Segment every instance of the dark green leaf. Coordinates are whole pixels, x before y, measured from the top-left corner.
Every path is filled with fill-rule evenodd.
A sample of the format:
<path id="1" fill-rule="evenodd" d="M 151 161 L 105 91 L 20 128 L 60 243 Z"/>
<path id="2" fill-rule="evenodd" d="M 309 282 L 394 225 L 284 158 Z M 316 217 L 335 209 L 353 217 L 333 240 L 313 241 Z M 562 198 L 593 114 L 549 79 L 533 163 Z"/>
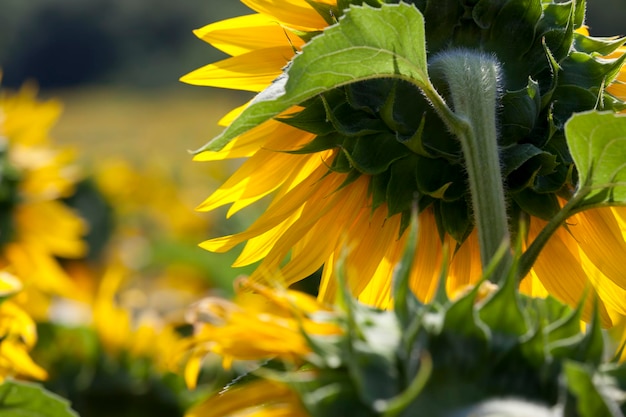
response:
<path id="1" fill-rule="evenodd" d="M 329 28 L 309 42 L 290 64 L 285 73 L 269 87 L 258 95 L 236 120 L 220 135 L 196 152 L 220 150 L 232 139 L 294 106 L 331 89 L 362 80 L 387 77 L 404 79 L 432 92 L 428 79 L 423 16 L 414 6 L 402 3 L 395 5 L 383 5 L 379 10 L 368 6 L 350 8 L 341 19 L 341 23 Z"/>
<path id="2" fill-rule="evenodd" d="M 38 384 L 26 382 L 21 382 L 8 380 L 0 385 L 0 415 L 3 417 L 78 417 L 78 414 L 71 409 L 68 401 L 46 390 Z"/>

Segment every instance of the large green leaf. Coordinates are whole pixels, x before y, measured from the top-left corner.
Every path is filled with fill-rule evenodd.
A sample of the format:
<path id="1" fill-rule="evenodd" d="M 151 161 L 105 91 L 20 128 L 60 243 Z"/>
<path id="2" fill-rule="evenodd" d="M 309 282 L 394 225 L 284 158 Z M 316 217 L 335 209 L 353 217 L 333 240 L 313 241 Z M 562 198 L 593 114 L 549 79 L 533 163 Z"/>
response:
<path id="1" fill-rule="evenodd" d="M 329 28 L 309 42 L 288 66 L 283 74 L 255 98 L 243 112 L 223 133 L 196 152 L 208 150 L 217 151 L 224 147 L 230 140 L 290 108 L 328 90 L 361 80 L 390 77 L 408 80 L 423 89 L 427 95 L 436 94 L 428 79 L 423 16 L 414 5 L 399 3 L 375 8 L 368 6 L 352 6 L 336 25 Z"/>
<path id="2" fill-rule="evenodd" d="M 78 417 L 78 414 L 71 409 L 68 401 L 46 390 L 38 384 L 24 382 L 10 381 L 10 380 L 0 384 L 0 415 L 3 417 Z"/>
<path id="3" fill-rule="evenodd" d="M 604 204 L 619 205 L 626 204 L 626 117 L 618 114 L 604 112 L 590 111 L 575 115 L 566 123 L 565 130 L 568 145 L 579 175 L 579 185 L 577 193 L 582 198 L 582 202 L 578 205 L 579 209 L 586 206 L 600 205 Z"/>

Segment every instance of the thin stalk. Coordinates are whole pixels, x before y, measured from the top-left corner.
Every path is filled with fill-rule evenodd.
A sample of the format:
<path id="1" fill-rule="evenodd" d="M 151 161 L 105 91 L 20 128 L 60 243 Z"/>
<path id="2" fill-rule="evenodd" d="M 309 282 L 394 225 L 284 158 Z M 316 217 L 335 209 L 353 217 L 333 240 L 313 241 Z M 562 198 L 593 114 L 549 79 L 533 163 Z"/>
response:
<path id="1" fill-rule="evenodd" d="M 577 205 L 583 200 L 587 193 L 581 192 L 577 192 L 546 225 L 540 232 L 528 248 L 522 255 L 520 259 L 519 268 L 517 272 L 519 281 L 525 277 L 532 267 L 540 253 L 550 238 L 560 226 L 562 226 L 568 217 L 572 215 Z"/>
<path id="2" fill-rule="evenodd" d="M 503 243 L 510 248 L 510 237 L 502 174 L 500 166 L 496 120 L 496 109 L 499 87 L 499 63 L 493 58 L 481 53 L 463 50 L 455 50 L 435 58 L 432 67 L 434 73 L 441 75 L 449 87 L 455 116 L 467 122 L 459 124 L 457 119 L 447 123 L 461 143 L 471 194 L 473 212 L 478 234 L 483 269 L 487 267 Z M 504 279 L 512 261 L 512 255 L 509 248 L 493 278 Z"/>

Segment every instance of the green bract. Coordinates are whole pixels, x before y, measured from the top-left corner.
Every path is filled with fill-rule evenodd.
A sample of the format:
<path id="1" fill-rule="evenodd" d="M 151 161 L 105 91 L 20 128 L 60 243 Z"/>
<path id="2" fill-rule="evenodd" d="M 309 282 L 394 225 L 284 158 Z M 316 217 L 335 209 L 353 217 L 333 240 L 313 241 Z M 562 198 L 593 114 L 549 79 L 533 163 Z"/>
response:
<path id="1" fill-rule="evenodd" d="M 305 107 L 302 111 L 279 118 L 283 122 L 317 135 L 312 142 L 296 152 L 308 153 L 331 149 L 341 150 L 328 169 L 349 174 L 348 181 L 362 175 L 371 176 L 371 193 L 374 209 L 386 202 L 389 215 L 400 214 L 407 219 L 414 196 L 419 195 L 419 209 L 432 207 L 441 229 L 462 242 L 473 228 L 471 205 L 463 157 L 458 139 L 450 131 L 450 100 L 449 87 L 431 64 L 442 54 L 461 48 L 491 55 L 499 64 L 501 77 L 497 121 L 501 162 L 512 226 L 525 213 L 547 220 L 559 210 L 558 195 L 568 199 L 576 185 L 572 159 L 564 136 L 564 125 L 573 113 L 595 109 L 616 111 L 624 108 L 624 103 L 606 93 L 604 87 L 616 77 L 625 57 L 606 61 L 601 56 L 612 52 L 624 43 L 624 39 L 592 38 L 576 32 L 583 25 L 585 1 L 497 0 L 466 1 L 456 0 L 425 0 L 385 5 L 378 1 L 345 1 L 332 8 L 311 3 L 332 24 L 339 17 L 338 23 L 319 34 L 306 34 L 311 40 L 285 70 L 285 74 L 256 99 L 224 133 L 200 150 L 218 150 L 234 137 L 297 104 Z"/>
<path id="2" fill-rule="evenodd" d="M 619 417 L 626 409 L 626 366 L 605 361 L 606 352 L 598 316 L 594 315 L 585 332 L 581 332 L 581 306 L 574 310 L 552 298 L 538 299 L 520 295 L 516 289 L 515 264 L 505 279 L 495 279 L 503 284 L 485 297 L 479 285 L 455 300 L 449 300 L 443 286 L 430 304 L 421 304 L 407 287 L 418 226 L 414 223 L 409 227 L 410 243 L 394 277 L 395 311 L 384 311 L 363 305 L 344 292 L 340 301 L 341 309 L 336 312 L 337 321 L 343 329 L 342 336 L 308 336 L 313 353 L 298 370 L 281 367 L 278 361 L 271 361 L 259 375 L 271 375 L 291 385 L 312 417 L 398 417 L 421 416 L 438 417 L 493 416 L 518 416 Z M 235 383 L 244 383 L 256 377 L 251 375 Z M 484 280 L 493 269 L 488 268 Z"/>

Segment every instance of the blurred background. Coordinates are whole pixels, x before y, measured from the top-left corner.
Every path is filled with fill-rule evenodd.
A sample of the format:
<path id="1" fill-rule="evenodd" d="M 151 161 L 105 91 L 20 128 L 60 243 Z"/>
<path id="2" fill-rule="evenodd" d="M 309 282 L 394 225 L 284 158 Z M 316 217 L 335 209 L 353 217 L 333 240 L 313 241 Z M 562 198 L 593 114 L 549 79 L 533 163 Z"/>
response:
<path id="1" fill-rule="evenodd" d="M 200 147 L 220 131 L 217 122 L 228 111 L 246 101 L 252 94 L 182 84 L 178 80 L 182 75 L 226 56 L 193 36 L 192 30 L 222 19 L 251 12 L 237 0 L 0 0 L 0 65 L 3 89 L 18 89 L 25 83 L 38 85 L 40 99 L 58 99 L 64 108 L 50 135 L 58 145 L 73 147 L 85 174 L 69 204 L 86 215 L 91 229 L 88 239 L 91 250 L 84 262 L 65 262 L 64 266 L 77 282 L 91 288 L 82 304 L 55 303 L 48 319 L 39 322 L 40 341 L 33 358 L 51 373 L 45 386 L 71 400 L 83 417 L 128 416 L 174 417 L 182 415 L 183 409 L 208 390 L 193 394 L 185 390 L 182 381 L 163 366 L 155 366 L 179 337 L 189 333 L 180 310 L 203 295 L 231 295 L 233 279 L 242 272 L 228 268 L 237 252 L 213 255 L 197 247 L 201 240 L 231 232 L 223 223 L 224 212 L 196 213 L 192 210 L 232 172 L 233 166 L 192 162 L 188 150 Z M 588 23 L 593 36 L 626 35 L 626 0 L 588 0 Z M 106 269 L 112 255 L 102 255 L 110 241 L 119 251 L 123 272 Z M 208 373 L 203 379 L 218 388 L 229 376 Z"/>

